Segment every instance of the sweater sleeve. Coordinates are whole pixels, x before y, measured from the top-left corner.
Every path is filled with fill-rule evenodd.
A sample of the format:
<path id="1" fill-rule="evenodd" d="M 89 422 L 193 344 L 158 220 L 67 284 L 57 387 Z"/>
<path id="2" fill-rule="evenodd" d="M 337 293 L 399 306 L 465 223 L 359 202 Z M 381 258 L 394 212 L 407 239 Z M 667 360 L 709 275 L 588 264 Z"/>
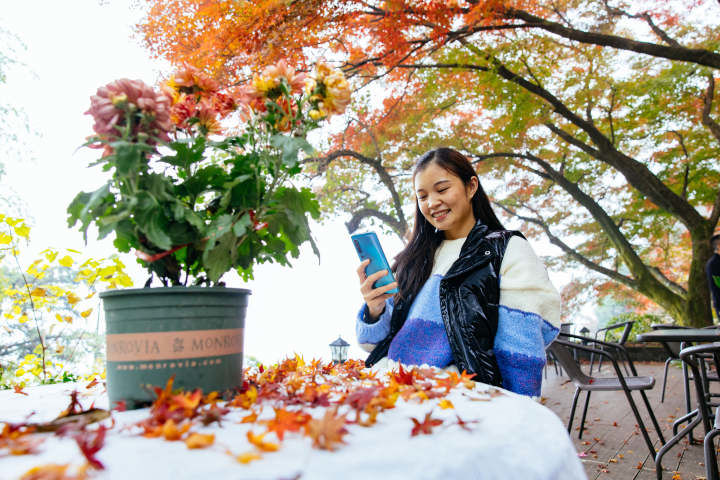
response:
<path id="1" fill-rule="evenodd" d="M 385 300 L 385 309 L 375 322 L 369 322 L 367 318 L 368 313 L 366 304 L 363 305 L 358 313 L 356 321 L 356 333 L 360 347 L 369 352 L 373 350 L 376 344 L 385 338 L 390 333 L 390 323 L 395 299 L 391 297 Z"/>
<path id="2" fill-rule="evenodd" d="M 494 345 L 494 350 L 503 379 L 503 387 L 517 393 L 533 396 L 540 395 L 543 368 L 546 359 L 545 348 L 558 336 L 560 321 L 560 295 L 550 281 L 546 269 L 527 241 L 520 237 L 512 237 L 508 243 L 500 271 L 500 303 L 498 311 L 498 328 Z"/>

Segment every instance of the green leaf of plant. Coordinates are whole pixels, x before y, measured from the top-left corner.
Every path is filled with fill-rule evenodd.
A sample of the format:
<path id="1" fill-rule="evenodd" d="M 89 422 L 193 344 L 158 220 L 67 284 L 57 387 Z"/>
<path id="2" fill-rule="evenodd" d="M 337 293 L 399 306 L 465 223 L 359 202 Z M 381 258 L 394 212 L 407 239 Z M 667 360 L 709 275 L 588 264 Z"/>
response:
<path id="1" fill-rule="evenodd" d="M 275 134 L 270 139 L 270 144 L 274 147 L 280 149 L 282 153 L 282 161 L 289 169 L 297 165 L 299 151 L 302 150 L 309 154 L 310 154 L 315 150 L 304 137 L 292 137 L 281 134 Z"/>

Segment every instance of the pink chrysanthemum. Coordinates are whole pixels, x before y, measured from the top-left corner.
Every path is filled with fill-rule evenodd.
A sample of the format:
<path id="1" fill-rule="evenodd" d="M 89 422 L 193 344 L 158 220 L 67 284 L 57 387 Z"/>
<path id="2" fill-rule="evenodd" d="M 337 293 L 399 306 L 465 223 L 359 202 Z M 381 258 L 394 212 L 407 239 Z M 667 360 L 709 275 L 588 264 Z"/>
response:
<path id="1" fill-rule="evenodd" d="M 168 134 L 172 129 L 172 124 L 170 120 L 170 99 L 163 92 L 158 92 L 140 80 L 120 79 L 98 89 L 95 95 L 91 96 L 91 106 L 86 113 L 92 116 L 94 120 L 93 130 L 101 138 L 108 141 L 120 138 L 122 130 L 129 127 L 131 139 L 136 139 L 138 134 L 142 133 L 148 136 L 148 143 L 153 143 L 153 139 L 157 138 L 165 141 L 169 139 Z M 99 144 L 97 148 L 105 148 Z"/>

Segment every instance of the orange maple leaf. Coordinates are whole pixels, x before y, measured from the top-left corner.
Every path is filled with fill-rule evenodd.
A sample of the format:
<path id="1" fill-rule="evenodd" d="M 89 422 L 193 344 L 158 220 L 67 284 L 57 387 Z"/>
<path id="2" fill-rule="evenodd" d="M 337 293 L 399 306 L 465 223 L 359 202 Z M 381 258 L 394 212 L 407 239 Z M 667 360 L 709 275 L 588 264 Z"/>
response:
<path id="1" fill-rule="evenodd" d="M 249 442 L 254 445 L 261 450 L 269 452 L 276 451 L 280 448 L 278 444 L 264 441 L 263 439 L 266 433 L 259 435 L 255 435 L 252 431 L 248 431 L 246 435 Z"/>
<path id="2" fill-rule="evenodd" d="M 322 419 L 312 419 L 307 423 L 306 434 L 312 438 L 313 442 L 313 447 L 321 449 L 334 451 L 338 444 L 344 443 L 343 436 L 349 432 L 345 427 L 347 422 L 345 414 L 341 416 L 337 415 L 337 408 L 327 409 Z"/>
<path id="3" fill-rule="evenodd" d="M 266 423 L 268 432 L 273 431 L 281 441 L 284 440 L 284 435 L 285 431 L 296 432 L 301 430 L 304 426 L 312 417 L 308 414 L 301 411 L 288 411 L 284 409 L 275 408 L 275 418 L 264 422 Z"/>
<path id="4" fill-rule="evenodd" d="M 258 460 L 262 458 L 258 453 L 254 452 L 247 452 L 236 456 L 235 459 L 240 463 L 244 464 L 248 464 L 253 461 Z"/>
<path id="5" fill-rule="evenodd" d="M 189 449 L 194 449 L 205 448 L 212 445 L 215 439 L 215 434 L 209 434 L 191 433 L 185 441 L 186 445 Z"/>
<path id="6" fill-rule="evenodd" d="M 243 424 L 244 423 L 254 423 L 257 419 L 259 414 L 254 411 L 251 411 L 251 413 L 241 419 L 239 423 Z"/>
<path id="7" fill-rule="evenodd" d="M 28 395 L 23 389 L 24 387 L 16 385 L 14 387 L 14 393 L 28 396 Z"/>
<path id="8" fill-rule="evenodd" d="M 183 434 L 189 430 L 190 426 L 189 422 L 184 423 L 179 429 L 176 424 L 172 419 L 168 419 L 161 428 L 161 433 L 164 438 L 169 441 L 173 441 L 180 440 Z"/>
<path id="9" fill-rule="evenodd" d="M 443 421 L 439 419 L 435 419 L 431 418 L 432 411 L 425 414 L 425 416 L 422 422 L 421 422 L 416 419 L 411 417 L 414 424 L 414 426 L 411 432 L 411 436 L 415 436 L 419 434 L 431 434 L 433 428 L 443 423 Z"/>

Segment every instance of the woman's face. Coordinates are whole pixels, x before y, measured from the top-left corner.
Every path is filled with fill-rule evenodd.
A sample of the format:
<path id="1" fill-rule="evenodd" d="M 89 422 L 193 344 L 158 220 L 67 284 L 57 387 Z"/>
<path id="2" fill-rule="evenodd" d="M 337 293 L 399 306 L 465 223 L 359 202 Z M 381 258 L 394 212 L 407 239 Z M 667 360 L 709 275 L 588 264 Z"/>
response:
<path id="1" fill-rule="evenodd" d="M 433 162 L 415 175 L 414 185 L 419 207 L 424 217 L 436 228 L 445 232 L 445 239 L 454 239 L 466 237 L 476 222 L 472 210 L 471 199 L 478 187 L 478 178 L 472 178 L 470 184 L 465 185 L 458 176 Z"/>

